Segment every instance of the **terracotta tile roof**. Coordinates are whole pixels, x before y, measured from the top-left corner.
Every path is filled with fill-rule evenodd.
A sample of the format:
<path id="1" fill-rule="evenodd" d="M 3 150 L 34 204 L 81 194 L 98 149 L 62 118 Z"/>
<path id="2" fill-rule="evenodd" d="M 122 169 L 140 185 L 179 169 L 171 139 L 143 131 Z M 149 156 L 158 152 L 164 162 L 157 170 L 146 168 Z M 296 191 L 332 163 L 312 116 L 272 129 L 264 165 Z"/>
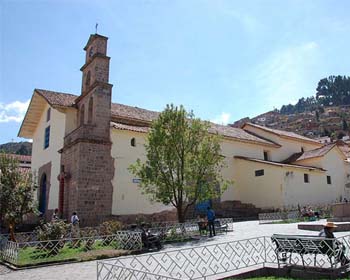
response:
<path id="1" fill-rule="evenodd" d="M 245 126 L 249 125 L 263 130 L 274 134 L 279 136 L 284 137 L 293 138 L 306 141 L 315 143 L 316 144 L 320 144 L 319 142 L 313 139 L 297 134 L 293 132 L 279 130 L 266 127 L 251 123 L 245 123 L 242 127 L 243 130 Z"/>
<path id="2" fill-rule="evenodd" d="M 16 158 L 18 161 L 23 162 L 31 162 L 31 156 L 27 155 L 23 155 L 11 154 L 6 154 L 9 156 Z"/>
<path id="3" fill-rule="evenodd" d="M 66 93 L 57 92 L 40 89 L 35 89 L 36 92 L 46 99 L 48 103 L 52 106 L 72 107 L 74 106 L 74 104 L 75 100 L 78 96 Z"/>
<path id="4" fill-rule="evenodd" d="M 233 138 L 239 141 L 242 141 L 262 144 L 269 145 L 274 145 L 278 147 L 279 147 L 279 145 L 274 143 L 273 142 L 262 139 L 250 134 L 243 130 L 242 129 L 210 123 L 211 127 L 209 128 L 209 132 L 212 133 L 217 133 L 222 136 L 230 138 Z M 116 129 L 133 131 L 137 132 L 146 133 L 149 131 L 149 127 L 143 126 L 138 126 L 126 124 L 119 123 L 115 122 L 111 122 L 111 126 Z"/>
<path id="5" fill-rule="evenodd" d="M 261 138 L 250 133 L 240 128 L 237 128 L 229 126 L 220 125 L 212 123 L 210 123 L 211 127 L 209 131 L 213 133 L 217 133 L 225 137 L 234 138 L 238 140 L 241 140 L 249 142 L 257 142 L 263 144 L 271 145 L 279 147 L 281 146 L 271 141 Z"/>
<path id="6" fill-rule="evenodd" d="M 349 160 L 350 156 L 350 148 L 348 144 L 346 143 L 342 144 L 344 145 L 338 145 L 339 149 L 343 152 L 347 159 L 348 158 Z"/>
<path id="7" fill-rule="evenodd" d="M 112 103 L 111 108 L 112 119 L 114 118 L 131 119 L 144 121 L 149 123 L 158 118 L 159 113 L 157 112 L 144 109 L 121 104 L 117 103 Z"/>
<path id="8" fill-rule="evenodd" d="M 148 127 L 135 126 L 122 124 L 120 123 L 111 122 L 111 127 L 116 128 L 114 129 L 124 130 L 133 131 L 137 132 L 146 133 L 148 132 L 150 128 Z"/>
<path id="9" fill-rule="evenodd" d="M 260 163 L 272 165 L 282 167 L 291 167 L 305 169 L 311 170 L 326 171 L 325 169 L 317 167 L 311 166 L 306 166 L 294 164 L 283 163 L 279 162 L 267 161 L 260 159 L 252 158 L 241 156 L 234 156 L 234 158 L 248 161 Z"/>
<path id="10" fill-rule="evenodd" d="M 115 128 L 134 131 L 144 132 L 146 126 L 148 126 L 153 120 L 157 119 L 159 112 L 152 111 L 136 107 L 116 103 L 112 103 L 111 110 L 113 125 Z M 237 128 L 215 124 L 211 123 L 210 132 L 217 133 L 225 137 L 236 139 L 236 140 L 279 147 L 281 146 L 271 141 L 252 134 L 240 128 Z M 41 89 L 36 89 L 35 91 L 47 100 L 48 103 L 53 106 L 73 107 L 78 96 L 70 94 L 45 90 Z"/>
<path id="11" fill-rule="evenodd" d="M 337 146 L 344 155 L 345 158 L 346 156 L 346 155 L 342 150 L 340 146 L 335 143 L 331 143 L 323 146 L 319 148 L 308 151 L 297 153 L 294 154 L 282 162 L 285 163 L 291 163 L 303 160 L 305 160 L 313 158 L 322 157 L 325 155 L 332 149 L 336 146 Z"/>

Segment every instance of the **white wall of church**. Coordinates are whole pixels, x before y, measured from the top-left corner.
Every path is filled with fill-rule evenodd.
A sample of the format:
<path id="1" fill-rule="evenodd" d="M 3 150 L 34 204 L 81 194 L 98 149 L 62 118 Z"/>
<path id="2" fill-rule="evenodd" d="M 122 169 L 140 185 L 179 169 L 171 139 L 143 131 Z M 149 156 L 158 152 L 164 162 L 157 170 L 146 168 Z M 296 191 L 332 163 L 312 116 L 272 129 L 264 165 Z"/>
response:
<path id="1" fill-rule="evenodd" d="M 264 159 L 264 146 L 242 142 L 223 139 L 221 143 L 221 153 L 225 158 L 225 162 L 226 166 L 222 170 L 222 175 L 225 180 L 233 181 L 233 185 L 229 186 L 227 190 L 223 193 L 221 197 L 221 201 L 240 200 L 240 196 L 238 188 L 237 181 L 236 177 L 238 176 L 239 172 L 235 165 L 234 156 L 242 156 L 260 159 Z M 272 147 L 271 150 L 276 149 Z"/>
<path id="2" fill-rule="evenodd" d="M 32 156 L 32 160 L 31 167 L 34 174 L 38 174 L 39 168 L 51 161 L 51 167 L 50 190 L 49 196 L 48 209 L 53 209 L 58 207 L 58 203 L 59 181 L 56 179 L 60 172 L 60 155 L 57 151 L 63 147 L 63 140 L 65 129 L 65 115 L 51 107 L 51 115 L 49 122 L 46 121 L 46 115 L 47 111 L 50 107 L 47 103 L 42 113 L 41 117 L 33 137 Z M 45 129 L 50 125 L 50 138 L 49 147 L 44 150 Z"/>
<path id="3" fill-rule="evenodd" d="M 145 151 L 144 146 L 146 134 L 121 130 L 111 129 L 112 149 L 111 153 L 114 160 L 115 174 L 112 182 L 113 188 L 113 196 L 112 215 L 126 215 L 143 213 L 146 214 L 150 214 L 174 208 L 171 206 L 166 206 L 160 203 L 151 203 L 146 196 L 141 193 L 141 189 L 139 188 L 137 183 L 133 183 L 133 179 L 138 179 L 127 169 L 131 164 L 135 163 L 138 158 L 145 161 Z M 136 147 L 131 146 L 131 139 L 136 138 Z"/>
<path id="4" fill-rule="evenodd" d="M 65 113 L 66 115 L 65 133 L 65 135 L 69 134 L 71 132 L 75 129 L 77 128 L 77 109 L 73 108 L 67 108 Z"/>
<path id="5" fill-rule="evenodd" d="M 263 159 L 263 151 L 269 150 L 271 156 L 287 158 L 290 154 L 282 156 L 278 153 L 293 153 L 302 145 L 305 150 L 315 148 L 314 144 L 306 145 L 302 142 L 292 141 L 285 139 L 279 139 L 280 143 L 289 147 L 281 152 L 281 148 L 276 148 L 253 144 L 223 139 L 221 145 L 221 153 L 225 158 L 226 165 L 222 171 L 223 178 L 234 182 L 221 196 L 221 201 L 240 200 L 245 203 L 251 203 L 258 207 L 267 208 L 280 208 L 301 205 L 309 205 L 322 204 L 334 202 L 341 194 L 344 198 L 344 186 L 347 179 L 346 172 L 350 166 L 344 162 L 337 150 L 333 149 L 321 160 L 317 160 L 317 166 L 324 168 L 326 172 L 282 166 L 277 166 L 238 159 L 233 159 L 236 155 L 254 158 Z M 142 133 L 112 129 L 111 135 L 112 139 L 112 156 L 115 160 L 115 176 L 113 180 L 114 191 L 113 196 L 113 215 L 121 215 L 143 213 L 149 214 L 162 211 L 170 208 L 159 203 L 151 204 L 146 196 L 142 194 L 136 183 L 133 183 L 133 179 L 137 179 L 128 171 L 128 167 L 138 159 L 145 160 L 145 153 L 144 146 L 146 134 Z M 255 170 L 264 169 L 264 176 L 255 176 Z M 310 183 L 304 183 L 304 173 L 309 174 Z M 132 138 L 136 138 L 136 147 L 132 147 L 130 143 Z M 327 184 L 327 175 L 332 177 L 332 185 Z"/>
<path id="6" fill-rule="evenodd" d="M 261 163 L 254 162 L 240 159 L 235 159 L 235 167 L 237 174 L 235 182 L 235 188 L 238 190 L 239 198 L 243 203 L 251 203 L 258 207 L 265 208 L 281 208 L 283 205 L 283 168 Z M 255 170 L 264 170 L 264 176 L 255 176 Z"/>
<path id="7" fill-rule="evenodd" d="M 350 183 L 350 175 L 348 179 L 347 174 L 350 174 L 350 164 L 344 161 L 344 160 L 340 150 L 336 146 L 325 155 L 326 156 L 299 161 L 296 163 L 301 165 L 310 166 L 314 166 L 322 168 L 326 170 L 324 176 L 317 181 L 318 186 L 316 195 L 314 194 L 315 200 L 318 196 L 318 200 L 326 202 L 328 198 L 330 203 L 343 197 L 350 198 L 350 194 L 349 190 L 345 187 L 346 183 Z M 327 184 L 327 179 L 326 175 L 331 177 L 331 184 Z M 329 192 L 329 191 L 331 191 L 331 196 Z M 308 191 L 310 188 L 307 188 Z"/>
<path id="8" fill-rule="evenodd" d="M 293 173 L 289 173 L 289 175 L 285 175 L 284 180 L 284 203 L 287 207 L 298 206 L 298 203 L 301 207 L 309 205 L 323 205 L 328 203 L 335 202 L 338 195 L 335 184 L 328 185 L 326 179 L 327 181 L 327 174 L 326 172 L 303 170 L 302 169 L 298 170 L 294 169 Z M 309 183 L 304 182 L 304 174 L 308 174 L 309 178 Z"/>
<path id="9" fill-rule="evenodd" d="M 148 214 L 162 211 L 173 207 L 167 207 L 159 203 L 151 204 L 145 195 L 142 195 L 141 191 L 137 184 L 132 182 L 135 178 L 127 168 L 139 158 L 144 161 L 146 159 L 144 147 L 146 134 L 123 130 L 111 129 L 112 147 L 112 156 L 115 160 L 115 175 L 112 182 L 114 187 L 112 213 L 115 215 L 120 215 L 144 213 Z M 222 170 L 222 175 L 225 180 L 233 181 L 233 186 L 231 183 L 227 190 L 221 195 L 221 201 L 237 200 L 241 199 L 237 178 L 238 174 L 242 176 L 247 172 L 244 170 L 238 170 L 235 165 L 234 156 L 238 155 L 255 158 L 263 159 L 264 146 L 225 139 L 221 141 L 221 153 L 225 158 L 225 166 Z M 130 142 L 132 138 L 136 138 L 136 147 L 132 147 Z"/>

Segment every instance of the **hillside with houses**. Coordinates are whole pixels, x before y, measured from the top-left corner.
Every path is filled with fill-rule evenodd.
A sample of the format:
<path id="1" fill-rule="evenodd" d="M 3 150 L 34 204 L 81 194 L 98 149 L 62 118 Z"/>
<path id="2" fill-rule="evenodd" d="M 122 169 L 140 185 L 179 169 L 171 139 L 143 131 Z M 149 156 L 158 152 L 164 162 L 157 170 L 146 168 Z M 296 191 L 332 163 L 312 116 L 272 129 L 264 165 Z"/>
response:
<path id="1" fill-rule="evenodd" d="M 308 111 L 300 113 L 288 114 L 289 115 L 282 114 L 277 110 L 270 111 L 252 118 L 244 118 L 230 125 L 236 127 L 241 127 L 246 122 L 250 122 L 275 129 L 290 131 L 305 136 L 315 139 L 318 139 L 323 142 L 339 139 L 348 140 L 349 138 L 350 110 L 350 105 L 344 106 L 333 106 L 325 108 L 322 112 L 316 111 Z"/>
<path id="2" fill-rule="evenodd" d="M 244 123 L 249 122 L 276 129 L 289 131 L 318 140 L 325 143 L 339 139 L 348 141 L 350 133 L 350 106 L 349 102 L 350 92 L 350 81 L 349 77 L 335 76 L 329 76 L 331 77 L 320 80 L 316 90 L 316 97 L 300 98 L 296 105 L 283 105 L 280 110 L 275 109 L 252 118 L 247 117 L 239 120 L 230 125 L 234 127 L 241 127 Z"/>

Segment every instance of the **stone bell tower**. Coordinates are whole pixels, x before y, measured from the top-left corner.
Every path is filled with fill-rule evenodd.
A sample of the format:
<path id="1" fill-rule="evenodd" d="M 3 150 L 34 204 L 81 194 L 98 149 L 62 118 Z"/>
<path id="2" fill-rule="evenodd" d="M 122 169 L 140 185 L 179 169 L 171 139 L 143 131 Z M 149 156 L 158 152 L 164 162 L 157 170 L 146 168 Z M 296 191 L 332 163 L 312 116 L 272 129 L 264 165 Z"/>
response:
<path id="1" fill-rule="evenodd" d="M 111 214 L 113 189 L 111 181 L 114 175 L 114 164 L 111 154 L 110 123 L 111 113 L 111 104 L 112 86 L 109 82 L 109 65 L 110 57 L 107 56 L 107 42 L 108 38 L 97 34 L 91 34 L 84 49 L 86 53 L 85 64 L 81 67 L 82 75 L 82 84 L 81 95 L 76 99 L 75 104 L 77 109 L 76 128 L 70 133 L 65 136 L 61 160 L 62 164 L 61 168 L 64 179 L 63 210 L 63 214 L 64 218 L 69 218 L 72 212 L 76 211 L 83 226 L 90 225 L 95 225 L 108 218 Z"/>

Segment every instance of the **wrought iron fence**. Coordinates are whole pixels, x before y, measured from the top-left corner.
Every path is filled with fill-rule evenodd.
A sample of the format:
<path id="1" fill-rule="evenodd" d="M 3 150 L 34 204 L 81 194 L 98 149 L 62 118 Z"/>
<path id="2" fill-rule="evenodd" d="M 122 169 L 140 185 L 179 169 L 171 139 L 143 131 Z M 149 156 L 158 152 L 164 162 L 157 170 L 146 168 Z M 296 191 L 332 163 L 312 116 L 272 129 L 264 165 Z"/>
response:
<path id="1" fill-rule="evenodd" d="M 259 237 L 242 240 L 174 250 L 142 255 L 118 258 L 113 260 L 103 261 L 99 261 L 97 265 L 97 280 L 126 279 L 218 279 L 231 276 L 241 270 L 250 267 L 260 267 L 270 264 L 282 266 L 292 265 L 327 268 L 331 269 L 348 267 L 350 239 L 350 235 L 348 236 L 336 239 L 326 239 L 315 236 L 294 236 L 281 235 L 270 237 Z"/>
<path id="2" fill-rule="evenodd" d="M 1 257 L 3 261 L 19 266 L 60 261 L 65 260 L 69 260 L 75 257 L 74 254 L 85 251 L 104 249 L 133 250 L 142 250 L 141 232 L 123 231 L 118 231 L 116 234 L 103 236 L 92 235 L 88 237 L 72 238 L 63 238 L 59 240 L 34 241 L 26 242 L 14 242 L 7 240 L 3 244 L 1 248 Z"/>
<path id="3" fill-rule="evenodd" d="M 167 240 L 175 241 L 184 239 L 186 237 L 191 237 L 199 232 L 198 224 L 198 220 L 190 220 L 183 223 L 179 223 L 175 221 L 162 222 L 152 223 L 150 225 L 150 231 L 154 233 L 163 233 L 167 235 Z M 97 227 L 88 227 L 80 228 L 79 231 L 80 237 L 100 236 L 105 235 L 105 230 L 99 226 Z M 14 233 L 15 238 L 18 243 L 39 241 L 37 234 L 34 230 L 33 232 L 22 232 Z M 233 218 L 220 218 L 216 220 L 219 221 L 221 225 L 227 225 L 228 232 L 233 230 Z M 69 230 L 64 236 L 64 238 L 71 238 L 71 233 Z M 9 234 L 2 234 L 0 237 L 9 239 Z M 131 225 L 125 225 L 125 228 L 129 228 Z"/>
<path id="4" fill-rule="evenodd" d="M 161 240 L 162 242 L 173 241 L 182 241 L 192 237 L 200 234 L 199 229 L 199 220 L 191 220 L 184 223 L 169 222 L 159 223 L 152 223 L 149 230 L 151 233 L 159 235 L 162 239 Z M 220 231 L 233 231 L 233 218 L 221 218 L 216 220 L 220 224 L 218 225 L 224 226 L 225 230 Z M 218 231 L 221 230 L 217 227 Z"/>
<path id="5" fill-rule="evenodd" d="M 259 213 L 258 217 L 259 219 L 259 223 L 269 223 L 275 221 L 285 220 L 296 219 L 300 218 L 300 214 L 299 211 L 291 211 L 287 212 L 279 212 L 263 213 Z"/>

